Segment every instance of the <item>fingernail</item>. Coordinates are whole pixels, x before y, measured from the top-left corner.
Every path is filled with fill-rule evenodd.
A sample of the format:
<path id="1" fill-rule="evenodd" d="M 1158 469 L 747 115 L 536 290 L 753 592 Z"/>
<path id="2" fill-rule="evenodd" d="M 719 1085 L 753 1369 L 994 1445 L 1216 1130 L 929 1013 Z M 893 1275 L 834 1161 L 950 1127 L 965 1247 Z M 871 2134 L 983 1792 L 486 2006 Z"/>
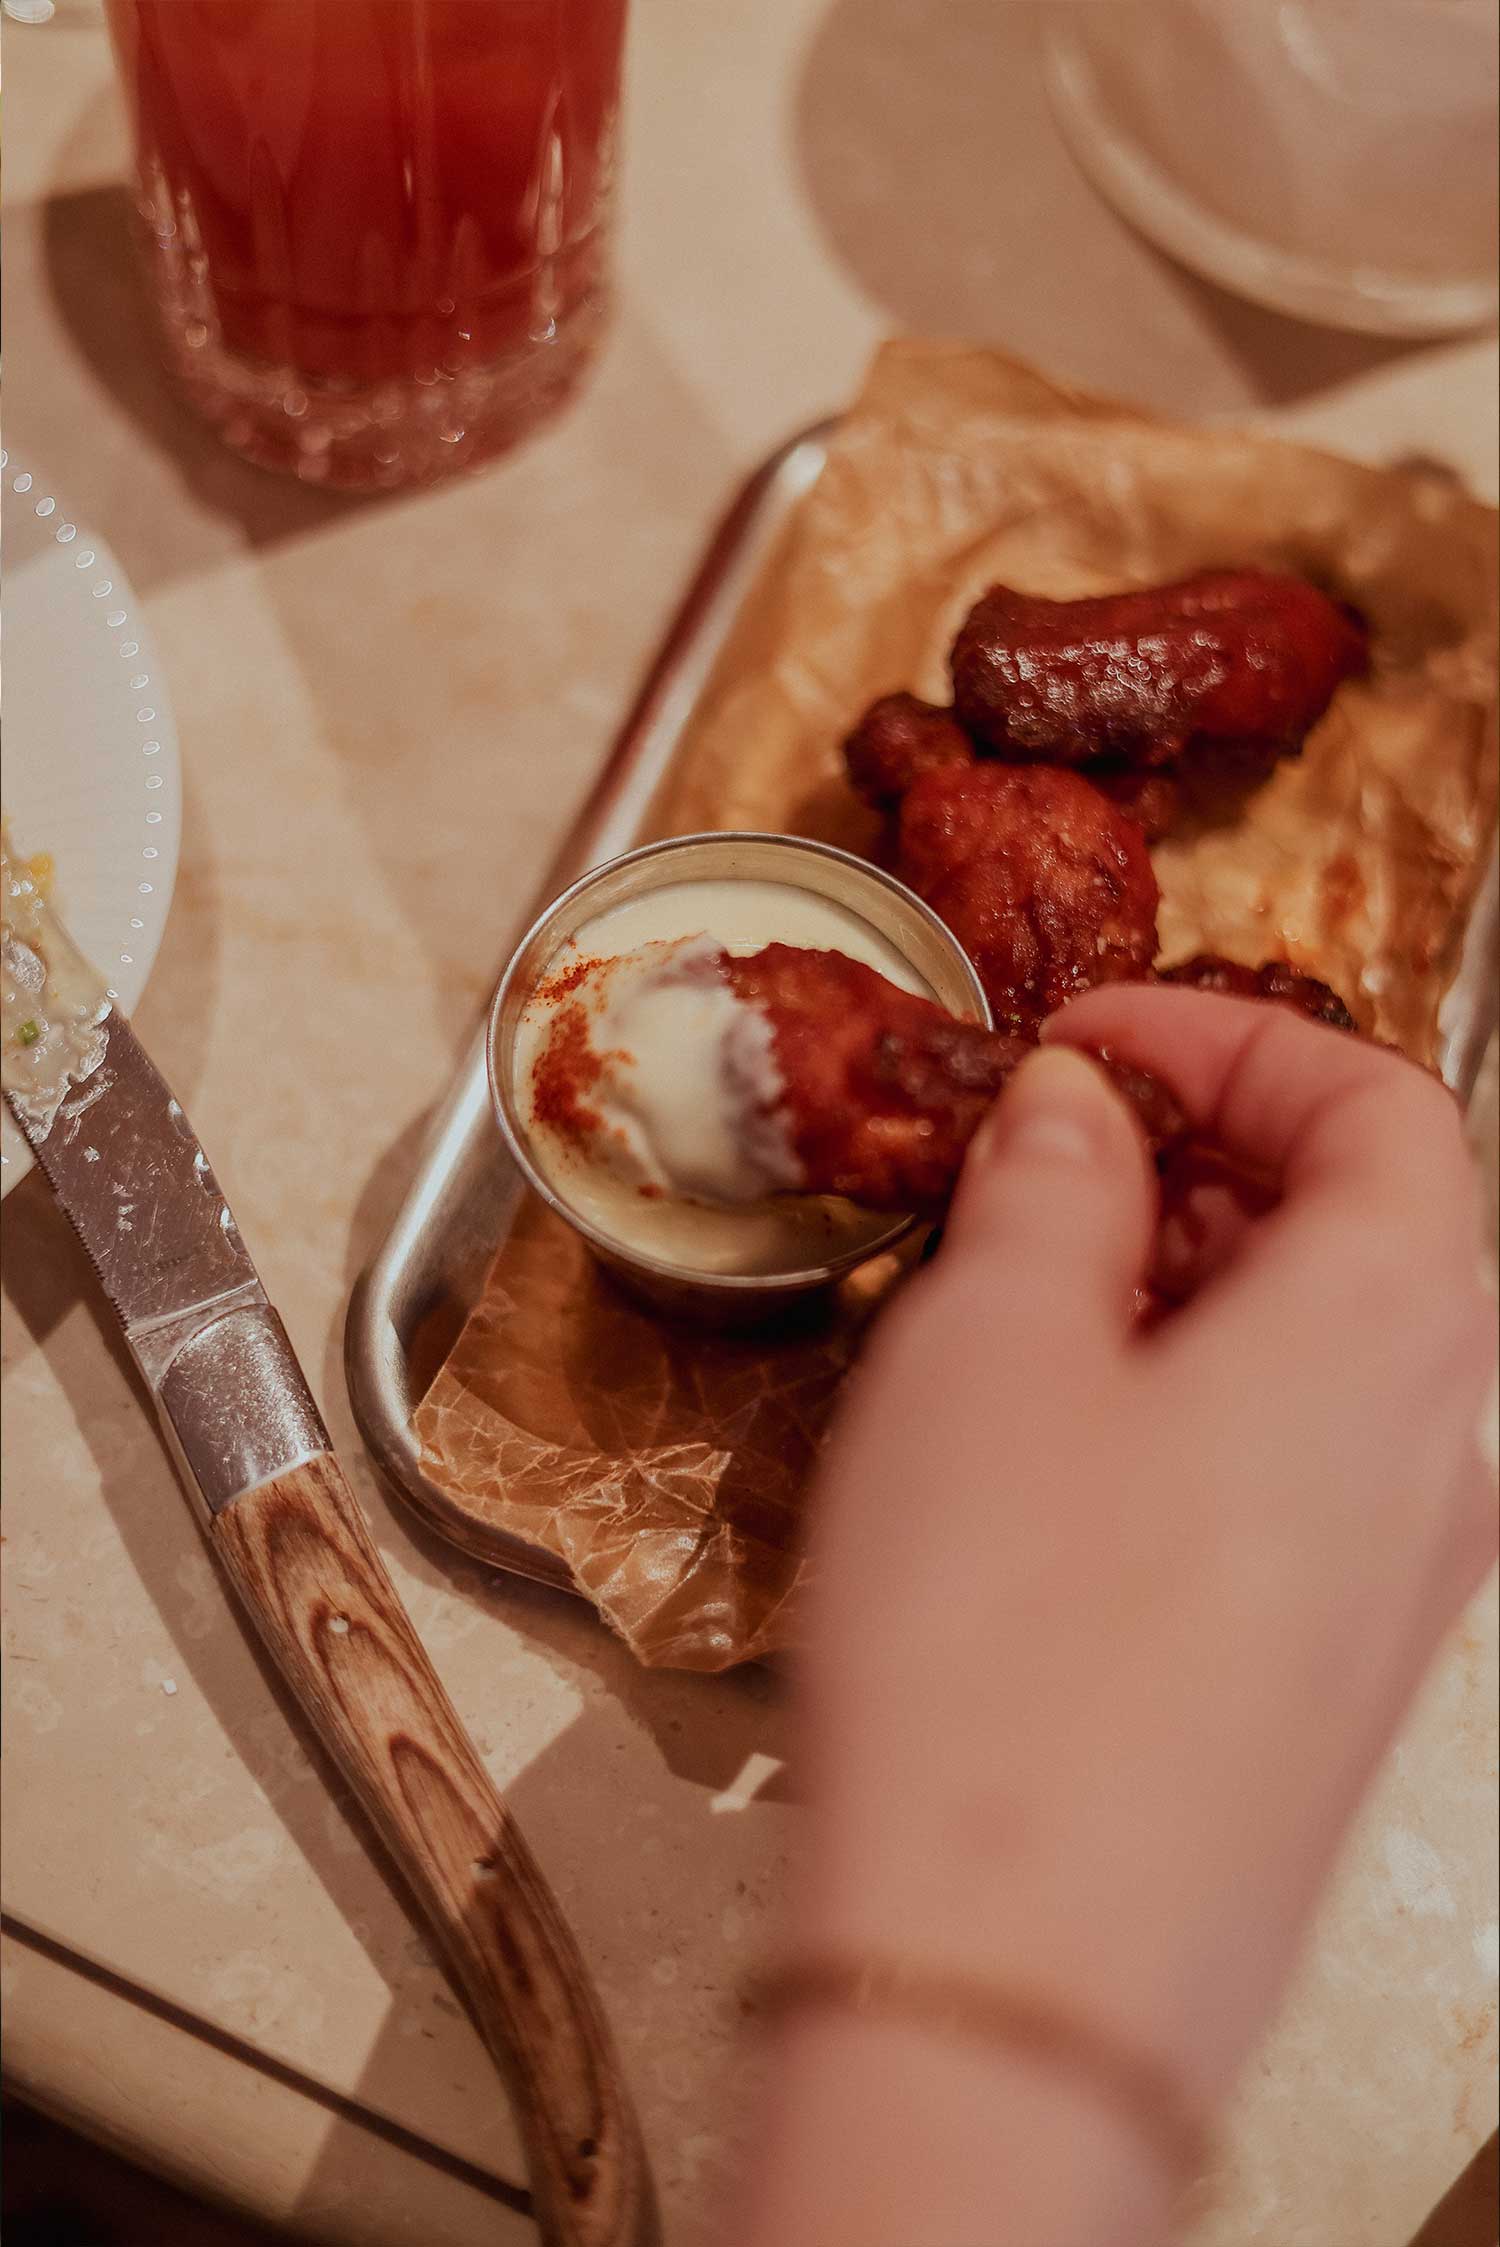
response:
<path id="1" fill-rule="evenodd" d="M 1099 1158 L 1101 1133 L 1112 1125 L 1115 1096 L 1098 1068 L 1073 1049 L 1048 1045 L 1025 1057 L 977 1135 L 975 1153 L 980 1161 L 1003 1149 L 1006 1158 L 1040 1159 L 1090 1164 Z"/>

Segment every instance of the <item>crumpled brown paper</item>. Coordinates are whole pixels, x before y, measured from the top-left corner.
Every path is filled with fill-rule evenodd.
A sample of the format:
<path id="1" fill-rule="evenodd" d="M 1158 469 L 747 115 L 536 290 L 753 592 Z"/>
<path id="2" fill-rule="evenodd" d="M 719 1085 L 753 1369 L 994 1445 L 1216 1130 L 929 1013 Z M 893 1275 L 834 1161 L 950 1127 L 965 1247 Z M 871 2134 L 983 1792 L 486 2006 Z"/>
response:
<path id="1" fill-rule="evenodd" d="M 1495 813 L 1495 517 L 1440 474 L 1374 470 L 1249 434 L 1175 427 L 1057 386 L 991 351 L 908 340 L 887 346 L 751 595 L 692 722 L 649 825 L 655 835 L 734 827 L 780 828 L 867 850 L 878 830 L 841 781 L 840 739 L 873 695 L 904 686 L 946 701 L 945 653 L 965 609 L 996 578 L 1058 598 L 1173 578 L 1208 565 L 1255 563 L 1298 569 L 1358 604 L 1374 628 L 1372 677 L 1346 684 L 1303 751 L 1246 798 L 1200 800 L 1188 825 L 1156 847 L 1164 960 L 1207 949 L 1249 962 L 1280 953 L 1331 981 L 1370 1029 L 1425 1060 L 1493 834 Z M 716 1670 L 789 1644 L 799 1581 L 801 1497 L 864 1321 L 896 1275 L 891 1260 L 858 1276 L 820 1327 L 759 1337 L 710 1337 L 630 1303 L 553 1217 L 527 1203 L 498 1255 L 482 1298 L 415 1417 L 426 1469 L 483 1529 L 515 1533 L 558 1557 L 645 1664 Z"/>
<path id="2" fill-rule="evenodd" d="M 1163 962 L 1206 949 L 1251 963 L 1279 951 L 1338 988 L 1367 1028 L 1426 1059 L 1471 899 L 1492 845 L 1495 810 L 1495 515 L 1443 476 L 1374 469 L 1242 432 L 1178 428 L 1054 385 L 992 352 L 962 345 L 903 340 L 885 347 L 818 480 L 751 594 L 657 809 L 663 833 L 772 823 L 862 849 L 877 830 L 843 784 L 838 746 L 853 719 L 873 696 L 902 687 L 947 702 L 946 653 L 965 611 L 994 580 L 1060 599 L 1172 579 L 1209 566 L 1253 564 L 1297 570 L 1357 604 L 1373 626 L 1375 668 L 1370 680 L 1346 683 L 1304 751 L 1225 815 L 1219 804 L 1156 847 Z"/>
<path id="3" fill-rule="evenodd" d="M 533 1197 L 525 1198 L 491 1268 L 483 1294 L 415 1417 L 426 1472 L 463 1503 L 482 1551 L 484 1529 L 509 1531 L 565 1562 L 579 1587 L 647 1665 L 713 1671 L 764 1655 L 790 1642 L 789 1608 L 801 1578 L 800 1504 L 841 1385 L 868 1319 L 900 1273 L 906 1252 L 885 1253 L 850 1275 L 831 1299 L 768 1331 L 717 1334 L 667 1318 L 635 1301 L 598 1267 L 573 1232 Z"/>

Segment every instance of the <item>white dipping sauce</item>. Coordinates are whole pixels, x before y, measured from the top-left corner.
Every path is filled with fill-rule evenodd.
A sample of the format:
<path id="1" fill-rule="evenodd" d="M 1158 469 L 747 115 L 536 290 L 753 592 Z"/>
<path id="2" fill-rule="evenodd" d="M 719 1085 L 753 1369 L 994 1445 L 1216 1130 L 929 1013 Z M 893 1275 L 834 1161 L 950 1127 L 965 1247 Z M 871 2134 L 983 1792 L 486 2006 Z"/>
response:
<path id="1" fill-rule="evenodd" d="M 757 1275 L 805 1271 L 875 1240 L 892 1226 L 891 1214 L 867 1212 L 842 1199 L 773 1191 L 796 1171 L 789 1141 L 772 1114 L 780 1086 L 768 1023 L 718 979 L 694 971 L 716 948 L 747 955 L 773 942 L 842 953 L 873 968 L 901 988 L 931 998 L 929 985 L 867 921 L 833 901 L 792 885 L 748 879 L 687 881 L 646 893 L 587 920 L 553 957 L 518 1022 L 512 1057 L 516 1101 L 538 1166 L 570 1209 L 622 1249 L 703 1273 Z M 561 1008 L 585 1004 L 594 1051 L 624 1056 L 585 1096 L 605 1126 L 581 1146 L 550 1127 L 536 1113 L 533 1072 Z M 618 960 L 620 965 L 560 996 L 547 987 L 580 960 Z"/>

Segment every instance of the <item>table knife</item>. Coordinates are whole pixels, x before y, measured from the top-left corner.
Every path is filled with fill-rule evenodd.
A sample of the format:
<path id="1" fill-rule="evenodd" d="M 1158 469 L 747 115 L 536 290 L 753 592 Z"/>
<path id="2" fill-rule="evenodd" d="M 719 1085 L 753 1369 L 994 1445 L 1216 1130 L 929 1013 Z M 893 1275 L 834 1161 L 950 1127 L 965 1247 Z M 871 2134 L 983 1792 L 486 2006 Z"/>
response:
<path id="1" fill-rule="evenodd" d="M 533 2209 L 546 2247 L 647 2247 L 659 2237 L 649 2168 L 608 2029 L 570 1930 L 433 1670 L 381 1559 L 300 1368 L 208 1163 L 177 1100 L 59 922 L 28 884 L 24 933 L 11 923 L 9 869 L 4 954 L 6 1098 L 88 1255 L 155 1403 L 170 1452 L 226 1575 L 302 1709 L 367 1813 L 439 1943 L 448 1968 L 508 2086 L 526 2146 Z M 52 1054 L 51 1083 L 42 1087 L 37 1055 Z"/>

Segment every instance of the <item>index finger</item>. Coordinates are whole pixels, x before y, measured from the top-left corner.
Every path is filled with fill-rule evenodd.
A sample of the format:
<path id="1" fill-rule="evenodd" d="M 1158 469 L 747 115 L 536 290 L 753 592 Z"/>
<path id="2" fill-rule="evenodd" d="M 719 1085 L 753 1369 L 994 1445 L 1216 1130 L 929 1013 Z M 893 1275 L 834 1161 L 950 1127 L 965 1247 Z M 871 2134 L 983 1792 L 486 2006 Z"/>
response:
<path id="1" fill-rule="evenodd" d="M 1236 1252 L 1196 1300 L 1196 1326 L 1213 1305 L 1242 1334 L 1277 1335 L 1282 1357 L 1324 1360 L 1330 1349 L 1347 1352 L 1372 1323 L 1386 1331 L 1397 1351 L 1443 1334 L 1473 1295 L 1478 1262 L 1476 1187 L 1457 1104 L 1436 1079 L 1388 1050 L 1303 1018 L 1280 1004 L 1172 989 L 1123 987 L 1083 997 L 1047 1024 L 1049 1035 L 1106 1046 L 1169 1083 L 1199 1135 L 1266 1178 L 1279 1193 L 1278 1205 L 1246 1232 Z"/>
<path id="2" fill-rule="evenodd" d="M 1161 1078 L 1172 1088 L 1196 1132 L 1238 1161 L 1273 1177 L 1287 1199 L 1331 1199 L 1369 1214 L 1374 1207 L 1420 1215 L 1427 1231 L 1460 1219 L 1473 1235 L 1472 1186 L 1457 1103 L 1436 1078 L 1390 1050 L 1306 1019 L 1278 1003 L 1161 987 L 1113 986 L 1086 994 L 1046 1021 L 1043 1038 L 1096 1049 L 1102 1045 L 1122 1059 Z"/>
<path id="3" fill-rule="evenodd" d="M 1280 1206 L 1248 1227 L 1238 1248 L 1182 1313 L 1140 1345 L 1169 1359 L 1208 1412 L 1233 1421 L 1242 1457 L 1259 1458 L 1272 1482 L 1288 1449 L 1296 1446 L 1312 1486 L 1336 1492 L 1351 1462 L 1362 1460 L 1357 1491 L 1380 1485 L 1375 1459 L 1399 1460 L 1434 1502 L 1474 1481 L 1475 1413 L 1495 1375 L 1493 1305 L 1482 1300 L 1477 1185 L 1456 1102 L 1436 1079 L 1389 1051 L 1300 1017 L 1282 1005 L 1175 990 L 1121 988 L 1084 997 L 1046 1025 L 1049 1037 L 1109 1047 L 1169 1082 L 1194 1125 L 1235 1159 L 1260 1165 L 1281 1188 Z"/>

